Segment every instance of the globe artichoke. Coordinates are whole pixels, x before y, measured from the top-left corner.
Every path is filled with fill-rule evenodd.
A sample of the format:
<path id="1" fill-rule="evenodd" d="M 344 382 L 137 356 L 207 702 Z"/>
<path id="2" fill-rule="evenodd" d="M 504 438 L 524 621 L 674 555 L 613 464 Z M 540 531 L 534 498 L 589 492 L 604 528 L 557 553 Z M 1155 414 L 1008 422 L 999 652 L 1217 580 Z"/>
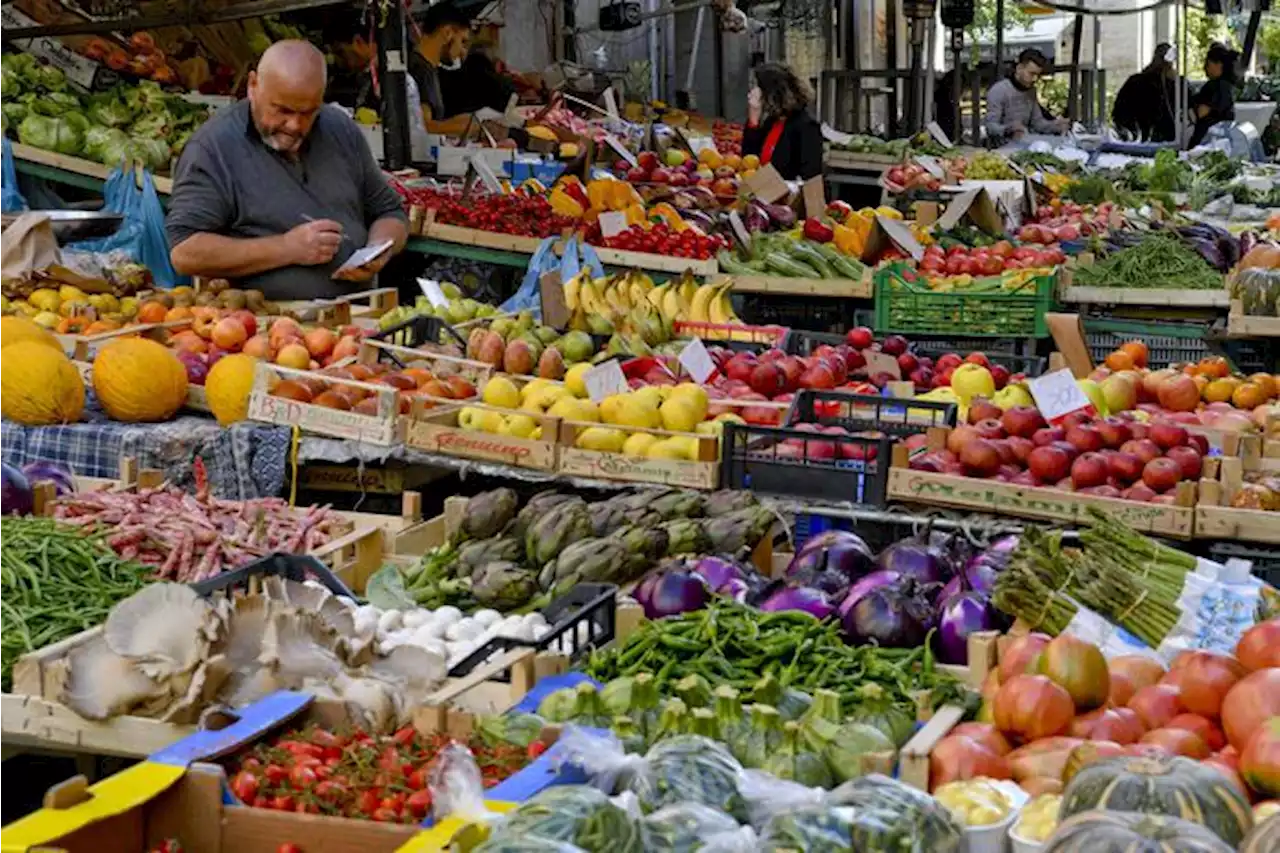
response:
<path id="1" fill-rule="evenodd" d="M 582 500 L 576 496 L 555 491 L 545 491 L 534 495 L 518 513 L 514 523 L 512 533 L 519 537 L 524 537 L 529 527 L 538 519 L 555 507 L 568 502 Z"/>
<path id="2" fill-rule="evenodd" d="M 525 548 L 527 561 L 533 568 L 541 568 L 550 562 L 569 545 L 581 539 L 590 538 L 592 531 L 591 520 L 584 501 L 575 499 L 555 506 L 531 524 L 525 533 Z"/>
<path id="3" fill-rule="evenodd" d="M 457 535 L 457 542 L 472 539 L 487 539 L 500 533 L 514 517 L 518 503 L 518 497 L 514 491 L 508 488 L 500 488 L 473 496 L 468 501 Z"/>
<path id="4" fill-rule="evenodd" d="M 470 577 L 488 563 L 503 560 L 519 563 L 524 557 L 524 546 L 522 540 L 509 536 L 501 536 L 469 541 L 459 547 L 454 570 L 455 575 L 461 577 Z"/>
<path id="5" fill-rule="evenodd" d="M 525 569 L 510 561 L 499 560 L 490 562 L 478 569 L 472 581 L 472 594 L 481 605 L 499 610 L 509 610 L 523 605 L 537 593 L 537 577 L 533 572 Z"/>

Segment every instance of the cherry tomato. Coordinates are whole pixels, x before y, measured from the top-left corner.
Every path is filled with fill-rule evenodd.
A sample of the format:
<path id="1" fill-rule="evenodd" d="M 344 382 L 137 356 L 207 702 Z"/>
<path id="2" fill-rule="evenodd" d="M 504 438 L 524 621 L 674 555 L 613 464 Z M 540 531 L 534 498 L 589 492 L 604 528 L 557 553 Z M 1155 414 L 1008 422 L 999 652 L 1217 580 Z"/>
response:
<path id="1" fill-rule="evenodd" d="M 379 806 L 380 797 L 377 791 L 370 789 L 362 791 L 356 800 L 356 806 L 359 811 L 367 815 L 371 815 Z"/>
<path id="2" fill-rule="evenodd" d="M 293 811 L 295 807 L 295 802 L 293 797 L 289 795 L 278 795 L 272 801 L 271 808 L 282 811 Z"/>
<path id="3" fill-rule="evenodd" d="M 412 726 L 405 726 L 396 731 L 392 737 L 392 740 L 403 746 L 411 744 L 416 736 L 417 732 Z"/>
<path id="4" fill-rule="evenodd" d="M 378 808 L 372 813 L 371 817 L 374 821 L 383 822 L 399 822 L 399 816 L 396 812 L 385 808 Z"/>
<path id="5" fill-rule="evenodd" d="M 259 788 L 259 780 L 254 774 L 246 770 L 242 770 L 231 779 L 229 786 L 233 795 L 242 802 L 249 803 L 256 798 Z"/>
<path id="6" fill-rule="evenodd" d="M 276 764 L 267 764 L 263 771 L 264 776 L 270 784 L 275 785 L 281 783 L 288 777 L 289 773 L 284 767 Z"/>
<path id="7" fill-rule="evenodd" d="M 304 765 L 297 765 L 291 769 L 289 776 L 290 783 L 296 790 L 304 790 L 309 788 L 317 782 L 317 776 L 314 770 L 310 766 Z"/>
<path id="8" fill-rule="evenodd" d="M 410 772 L 406 776 L 406 786 L 415 791 L 423 790 L 427 787 L 428 775 L 426 765 Z"/>
<path id="9" fill-rule="evenodd" d="M 409 796 L 405 803 L 407 810 L 416 818 L 423 818 L 431 811 L 432 801 L 430 791 L 426 790 L 418 790 Z"/>
<path id="10" fill-rule="evenodd" d="M 292 842 L 287 842 L 279 845 L 276 850 L 276 853 L 303 853 L 302 847 Z"/>

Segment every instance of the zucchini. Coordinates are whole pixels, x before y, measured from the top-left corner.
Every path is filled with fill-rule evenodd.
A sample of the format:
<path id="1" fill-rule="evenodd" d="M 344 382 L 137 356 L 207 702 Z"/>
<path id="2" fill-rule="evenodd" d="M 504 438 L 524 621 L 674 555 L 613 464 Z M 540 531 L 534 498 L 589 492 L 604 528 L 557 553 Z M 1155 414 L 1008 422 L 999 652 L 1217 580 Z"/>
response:
<path id="1" fill-rule="evenodd" d="M 771 251 L 765 257 L 764 261 L 766 269 L 783 277 L 806 278 L 821 278 L 820 274 L 811 266 L 779 251 Z"/>
<path id="2" fill-rule="evenodd" d="M 725 272 L 740 275 L 760 275 L 763 271 L 756 262 L 746 262 L 738 260 L 729 252 L 722 250 L 717 255 L 717 261 L 720 269 Z"/>
<path id="3" fill-rule="evenodd" d="M 818 273 L 821 278 L 828 279 L 836 277 L 829 262 L 823 254 L 815 248 L 813 244 L 801 241 L 802 242 L 793 242 L 787 247 L 789 256 L 800 262 L 812 266 Z"/>

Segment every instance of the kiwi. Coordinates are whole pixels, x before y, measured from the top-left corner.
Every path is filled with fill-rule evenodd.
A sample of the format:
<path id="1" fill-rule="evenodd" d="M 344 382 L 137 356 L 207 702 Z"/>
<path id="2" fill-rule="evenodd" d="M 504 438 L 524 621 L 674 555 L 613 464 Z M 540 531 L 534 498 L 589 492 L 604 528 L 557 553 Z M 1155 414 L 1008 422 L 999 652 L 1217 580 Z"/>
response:
<path id="1" fill-rule="evenodd" d="M 176 292 L 172 293 L 173 307 L 191 307 L 194 303 L 194 296 L 189 290 L 186 292 Z"/>
<path id="2" fill-rule="evenodd" d="M 224 305 L 228 308 L 235 310 L 244 309 L 246 305 L 250 304 L 246 296 L 245 292 L 238 290 L 226 290 L 221 293 L 220 297 Z"/>

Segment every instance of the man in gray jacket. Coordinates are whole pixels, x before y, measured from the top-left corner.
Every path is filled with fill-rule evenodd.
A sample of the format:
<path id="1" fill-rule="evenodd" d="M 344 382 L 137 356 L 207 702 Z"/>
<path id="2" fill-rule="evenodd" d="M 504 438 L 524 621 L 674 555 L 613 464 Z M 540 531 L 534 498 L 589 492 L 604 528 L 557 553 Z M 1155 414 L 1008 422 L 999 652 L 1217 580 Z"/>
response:
<path id="1" fill-rule="evenodd" d="M 1019 54 L 1013 74 L 996 82 L 988 91 L 985 124 L 989 140 L 996 143 L 1018 138 L 1028 131 L 1045 134 L 1063 133 L 1067 127 L 1066 120 L 1048 118 L 1038 102 L 1035 89 L 1037 81 L 1051 63 L 1039 50 L 1028 49 Z"/>

